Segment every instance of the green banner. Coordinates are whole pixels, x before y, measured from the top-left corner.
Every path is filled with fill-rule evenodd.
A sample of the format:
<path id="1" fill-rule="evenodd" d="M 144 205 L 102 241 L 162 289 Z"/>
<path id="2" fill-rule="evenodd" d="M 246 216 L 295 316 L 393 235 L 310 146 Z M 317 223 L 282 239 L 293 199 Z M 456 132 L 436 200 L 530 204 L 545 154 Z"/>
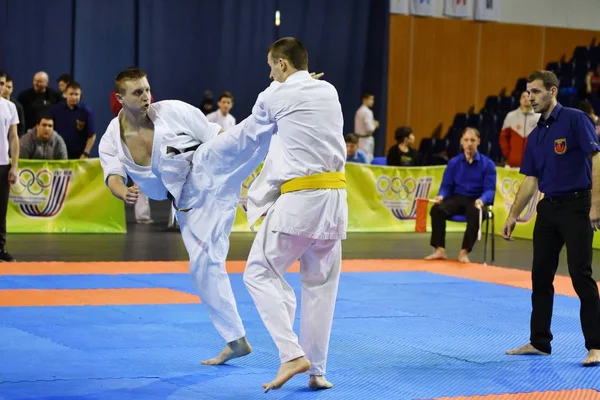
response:
<path id="1" fill-rule="evenodd" d="M 124 203 L 113 196 L 103 181 L 103 173 L 99 159 L 81 160 L 25 160 L 19 160 L 19 169 L 17 182 L 11 186 L 7 217 L 7 231 L 11 233 L 126 233 L 125 212 Z"/>

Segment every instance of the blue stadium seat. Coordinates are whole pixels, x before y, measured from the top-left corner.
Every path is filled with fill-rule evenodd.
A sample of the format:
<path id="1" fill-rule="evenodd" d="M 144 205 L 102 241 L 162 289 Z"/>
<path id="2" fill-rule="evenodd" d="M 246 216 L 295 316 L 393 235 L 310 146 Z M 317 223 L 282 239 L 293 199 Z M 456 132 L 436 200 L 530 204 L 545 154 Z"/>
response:
<path id="1" fill-rule="evenodd" d="M 510 112 L 513 108 L 513 102 L 511 98 L 511 97 L 504 96 L 500 96 L 499 99 L 499 110 L 505 113 Z"/>
<path id="2" fill-rule="evenodd" d="M 387 165 L 387 158 L 385 157 L 374 157 L 371 163 L 373 165 Z"/>
<path id="3" fill-rule="evenodd" d="M 588 62 L 589 54 L 589 50 L 587 47 L 583 46 L 579 46 L 575 48 L 571 61 L 573 61 L 579 64 L 582 63 L 586 63 Z"/>
<path id="4" fill-rule="evenodd" d="M 555 74 L 560 75 L 560 63 L 554 62 L 550 63 L 549 62 L 546 66 L 546 70 L 553 71 Z"/>
<path id="5" fill-rule="evenodd" d="M 467 121 L 468 117 L 466 113 L 457 113 L 454 118 L 452 125 L 454 127 L 461 131 L 467 126 Z"/>
<path id="6" fill-rule="evenodd" d="M 424 165 L 431 165 L 432 160 L 433 156 L 433 147 L 434 139 L 430 138 L 425 138 L 427 139 L 422 139 L 419 148 L 419 153 L 421 154 L 422 160 Z"/>
<path id="7" fill-rule="evenodd" d="M 521 93 L 526 90 L 527 80 L 526 78 L 519 78 L 517 82 L 514 89 L 513 94 L 520 97 Z"/>
<path id="8" fill-rule="evenodd" d="M 433 150 L 434 154 L 438 154 L 446 151 L 448 147 L 449 141 L 445 139 L 436 139 L 434 142 L 433 146 Z"/>
<path id="9" fill-rule="evenodd" d="M 576 107 L 579 101 L 579 99 L 577 93 L 574 89 L 575 88 L 569 88 L 572 90 L 568 91 L 560 92 L 559 93 L 557 97 L 557 101 L 562 105 L 566 107 Z"/>
<path id="10" fill-rule="evenodd" d="M 494 112 L 498 110 L 499 106 L 499 96 L 488 96 L 486 99 L 484 106 L 484 110 L 488 112 Z"/>
<path id="11" fill-rule="evenodd" d="M 600 46 L 596 46 L 598 47 L 594 47 L 590 48 L 588 56 L 589 56 L 588 65 L 590 69 L 594 69 L 595 70 L 600 62 Z"/>
<path id="12" fill-rule="evenodd" d="M 452 139 L 448 141 L 447 149 L 446 150 L 448 154 L 448 157 L 451 158 L 457 155 L 461 152 L 461 146 L 460 137 L 458 137 Z"/>
<path id="13" fill-rule="evenodd" d="M 481 131 L 482 118 L 482 114 L 473 114 L 469 115 L 466 122 L 466 126 L 476 128 Z"/>

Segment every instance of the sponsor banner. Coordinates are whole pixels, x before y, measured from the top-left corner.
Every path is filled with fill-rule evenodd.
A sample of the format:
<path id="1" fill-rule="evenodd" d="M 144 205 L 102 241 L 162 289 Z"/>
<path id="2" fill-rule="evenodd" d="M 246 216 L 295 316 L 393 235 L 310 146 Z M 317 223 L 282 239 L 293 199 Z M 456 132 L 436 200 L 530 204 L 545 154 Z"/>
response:
<path id="1" fill-rule="evenodd" d="M 103 181 L 103 172 L 98 158 L 84 161 L 76 160 L 24 160 L 19 160 L 19 169 L 17 182 L 10 187 L 7 217 L 7 231 L 11 233 L 126 233 L 126 228 L 124 203 L 113 196 Z"/>
<path id="2" fill-rule="evenodd" d="M 437 194 L 442 178 L 445 166 L 403 168 L 347 163 L 346 172 L 349 213 L 348 232 L 415 232 L 417 198 L 434 198 Z M 259 173 L 255 173 L 245 181 L 242 187 L 240 203 L 234 224 L 233 231 L 240 232 L 249 232 L 245 210 L 247 200 L 246 195 L 248 188 Z M 464 231 L 464 224 L 448 222 L 446 231 Z M 430 229 L 430 222 L 428 218 L 428 232 Z"/>

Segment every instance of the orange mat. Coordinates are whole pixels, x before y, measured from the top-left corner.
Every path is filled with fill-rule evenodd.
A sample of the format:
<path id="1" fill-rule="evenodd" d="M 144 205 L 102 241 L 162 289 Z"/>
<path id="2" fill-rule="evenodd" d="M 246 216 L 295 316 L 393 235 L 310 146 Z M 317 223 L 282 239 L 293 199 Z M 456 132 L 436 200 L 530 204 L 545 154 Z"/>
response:
<path id="1" fill-rule="evenodd" d="M 574 390 L 551 391 L 545 392 L 540 392 L 494 395 L 472 396 L 466 396 L 447 398 L 440 398 L 437 400 L 600 400 L 600 392 L 589 389 L 576 389 Z"/>
<path id="2" fill-rule="evenodd" d="M 59 290 L 53 289 L 48 290 L 32 289 L 14 289 L 0 290 L 0 306 L 90 306 L 113 305 L 136 305 L 177 304 L 191 304 L 200 303 L 199 297 L 194 295 L 166 288 L 126 288 L 122 289 L 63 289 Z"/>
<path id="3" fill-rule="evenodd" d="M 421 271 L 528 289 L 531 289 L 530 272 L 516 269 L 482 265 L 473 263 L 469 264 L 462 264 L 455 261 L 395 260 L 344 260 L 342 266 L 343 272 L 384 272 L 407 271 Z M 188 263 L 184 261 L 174 261 L 172 262 L 37 262 L 5 263 L 0 271 L 0 275 L 66 275 L 97 274 L 148 274 L 171 273 L 189 273 Z M 575 296 L 570 278 L 563 276 L 556 276 L 554 283 L 556 294 Z M 245 261 L 230 261 L 225 265 L 229 273 L 242 273 L 245 267 Z M 289 272 L 298 272 L 300 264 L 296 263 Z"/>

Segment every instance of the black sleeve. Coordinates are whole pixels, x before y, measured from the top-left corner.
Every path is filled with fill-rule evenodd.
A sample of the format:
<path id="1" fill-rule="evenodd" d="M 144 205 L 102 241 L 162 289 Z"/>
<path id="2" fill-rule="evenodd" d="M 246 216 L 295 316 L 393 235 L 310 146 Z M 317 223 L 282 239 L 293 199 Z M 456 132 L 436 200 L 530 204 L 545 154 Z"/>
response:
<path id="1" fill-rule="evenodd" d="M 16 102 L 15 105 L 17 109 L 18 119 L 19 117 L 19 123 L 17 127 L 18 132 L 18 136 L 21 137 L 26 133 L 26 124 L 23 106 L 18 102 Z"/>

